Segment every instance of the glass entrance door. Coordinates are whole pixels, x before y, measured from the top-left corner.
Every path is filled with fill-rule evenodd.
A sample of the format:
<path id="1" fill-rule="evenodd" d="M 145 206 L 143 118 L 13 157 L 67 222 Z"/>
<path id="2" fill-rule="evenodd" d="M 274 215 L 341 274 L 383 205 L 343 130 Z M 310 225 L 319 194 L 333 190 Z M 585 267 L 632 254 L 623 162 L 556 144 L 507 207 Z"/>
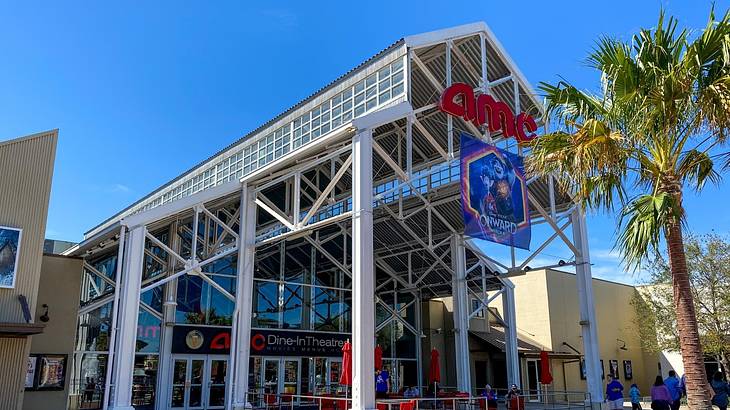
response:
<path id="1" fill-rule="evenodd" d="M 273 358 L 267 357 L 263 359 L 263 370 L 261 373 L 260 385 L 263 386 L 264 399 L 266 403 L 271 404 L 280 400 L 282 395 L 295 395 L 299 394 L 300 386 L 300 358 L 285 358 L 279 357 Z"/>
<path id="2" fill-rule="evenodd" d="M 528 397 L 528 401 L 541 401 L 541 384 L 539 383 L 540 377 L 540 363 L 538 359 L 527 359 L 526 363 L 527 367 L 527 392 L 525 392 Z"/>
<path id="3" fill-rule="evenodd" d="M 170 390 L 169 408 L 189 410 L 204 410 L 223 409 L 225 405 L 228 361 L 227 357 L 195 355 L 184 356 L 180 355 L 173 355 L 173 361 Z"/>
<path id="4" fill-rule="evenodd" d="M 317 357 L 309 359 L 311 363 L 309 367 L 310 375 L 310 385 L 314 387 L 314 394 L 320 394 L 333 393 L 337 391 L 339 384 L 339 380 L 341 372 L 341 359 L 328 358 L 324 357 Z"/>
<path id="5" fill-rule="evenodd" d="M 206 370 L 207 389 L 207 410 L 218 409 L 224 409 L 226 402 L 226 387 L 228 364 L 228 358 L 224 356 L 219 357 L 213 356 L 209 356 L 207 362 Z"/>

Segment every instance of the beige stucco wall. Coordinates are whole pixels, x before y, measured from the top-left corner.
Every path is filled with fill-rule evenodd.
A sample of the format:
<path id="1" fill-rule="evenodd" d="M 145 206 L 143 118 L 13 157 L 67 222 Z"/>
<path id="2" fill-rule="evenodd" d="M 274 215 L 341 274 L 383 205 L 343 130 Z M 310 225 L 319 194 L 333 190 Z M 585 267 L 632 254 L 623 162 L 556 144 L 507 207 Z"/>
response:
<path id="1" fill-rule="evenodd" d="M 73 351 L 80 287 L 80 282 L 82 274 L 82 259 L 53 255 L 44 255 L 42 264 L 37 306 L 35 314 L 37 320 L 44 312 L 43 304 L 49 305 L 49 320 L 46 324 L 43 334 L 32 337 L 30 353 L 41 354 L 67 354 L 66 385 L 64 391 L 26 391 L 23 403 L 23 410 L 62 410 L 66 408 L 68 389 L 70 381 L 70 372 L 71 356 Z"/>
<path id="2" fill-rule="evenodd" d="M 51 184 L 57 139 L 57 130 L 12 140 L 0 142 L 0 203 L 0 225 L 22 228 L 22 233 L 15 289 L 0 289 L 0 322 L 24 323 L 23 313 L 17 297 L 22 294 L 27 298 L 31 313 L 35 311 L 37 300 L 37 293 Z M 0 409 L 22 409 L 23 387 L 27 356 L 31 341 L 25 338 L 18 339 L 0 338 Z"/>
<path id="3" fill-rule="evenodd" d="M 563 345 L 564 341 L 583 353 L 583 348 L 580 324 L 576 276 L 570 273 L 550 270 L 527 273 L 527 275 L 511 278 L 515 286 L 516 312 L 518 329 L 551 351 L 571 353 L 571 349 Z M 656 375 L 657 359 L 656 355 L 643 352 L 634 320 L 635 314 L 630 302 L 637 289 L 631 286 L 593 278 L 593 286 L 600 353 L 600 357 L 604 362 L 605 374 L 609 374 L 609 360 L 618 360 L 619 365 L 620 381 L 628 386 L 635 382 L 644 393 L 648 393 L 650 385 Z M 580 370 L 579 363 L 573 360 L 552 360 L 552 371 L 555 390 L 578 390 L 583 392 L 586 388 L 585 381 L 580 379 Z M 634 378 L 626 381 L 623 374 L 623 360 L 632 360 Z M 501 299 L 493 305 L 501 310 Z M 619 348 L 624 344 L 616 339 L 626 341 L 625 350 Z"/>

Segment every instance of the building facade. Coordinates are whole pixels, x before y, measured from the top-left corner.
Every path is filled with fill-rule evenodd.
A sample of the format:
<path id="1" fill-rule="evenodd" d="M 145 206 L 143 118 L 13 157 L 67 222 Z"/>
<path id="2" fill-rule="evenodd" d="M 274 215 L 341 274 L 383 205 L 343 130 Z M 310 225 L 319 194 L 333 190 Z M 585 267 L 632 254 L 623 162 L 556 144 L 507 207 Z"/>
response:
<path id="1" fill-rule="evenodd" d="M 42 258 L 40 278 L 35 313 L 38 322 L 44 325 L 43 333 L 32 336 L 28 359 L 35 371 L 26 373 L 26 387 L 23 400 L 23 410 L 63 410 L 67 408 L 72 373 L 70 367 L 75 339 L 75 330 L 83 262 L 81 258 L 64 256 L 45 252 Z M 54 241 L 45 241 L 50 249 L 66 246 L 63 244 L 53 244 Z M 53 367 L 54 373 L 48 370 Z"/>
<path id="2" fill-rule="evenodd" d="M 30 336 L 43 332 L 43 324 L 37 322 L 35 314 L 38 302 L 37 298 L 41 267 L 41 262 L 58 132 L 54 130 L 16 139 L 0 142 L 0 225 L 0 364 L 0 386 L 0 409 L 23 409 L 24 380 L 31 343 Z"/>
<path id="3" fill-rule="evenodd" d="M 88 232 L 84 241 L 65 253 L 84 258 L 73 367 L 72 408 L 239 409 L 287 394 L 296 396 L 326 393 L 337 389 L 344 341 L 352 340 L 352 408 L 375 409 L 373 351 L 380 344 L 385 365 L 394 370 L 394 386 L 426 383 L 418 376 L 424 374 L 423 301 L 453 296 L 456 389 L 472 393 L 469 358 L 469 318 L 490 309 L 490 291 L 503 296 L 506 381 L 519 383 L 519 352 L 512 277 L 524 274 L 546 245 L 557 239 L 571 251 L 579 280 L 580 320 L 589 389 L 599 402 L 601 386 L 585 221 L 580 209 L 550 178 L 527 181 L 533 223 L 546 223 L 556 234 L 541 240 L 532 253 L 515 255 L 507 265 L 465 237 L 460 203 L 459 134 L 463 131 L 515 153 L 527 154 L 515 141 L 513 118 L 540 117 L 541 105 L 527 82 L 484 22 L 403 38 L 298 104 Z M 483 97 L 496 120 L 488 126 L 443 111 L 438 97 L 455 84 Z M 538 128 L 521 124 L 518 135 Z"/>

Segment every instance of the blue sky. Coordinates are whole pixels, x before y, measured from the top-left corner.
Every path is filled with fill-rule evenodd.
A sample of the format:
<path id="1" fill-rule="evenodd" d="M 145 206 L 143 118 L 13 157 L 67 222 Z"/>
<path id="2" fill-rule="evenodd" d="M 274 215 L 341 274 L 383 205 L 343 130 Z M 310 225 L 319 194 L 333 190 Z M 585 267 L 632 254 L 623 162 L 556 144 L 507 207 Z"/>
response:
<path id="1" fill-rule="evenodd" d="M 597 75 L 582 63 L 598 35 L 609 34 L 627 39 L 640 27 L 653 26 L 661 6 L 681 19 L 681 24 L 698 29 L 705 25 L 710 1 L 529 1 L 524 3 L 473 1 L 374 2 L 213 2 L 170 1 L 150 2 L 0 2 L 0 140 L 59 127 L 60 136 L 46 236 L 50 238 L 79 241 L 83 232 L 240 137 L 403 36 L 481 20 L 487 22 L 531 83 L 553 81 L 562 76 L 585 89 L 597 86 Z M 627 282 L 637 281 L 617 268 L 617 255 L 611 251 L 615 226 L 614 217 L 590 216 L 589 234 L 596 276 Z M 729 200 L 727 191 L 710 187 L 700 199 L 693 194 L 686 195 L 690 229 L 695 232 L 726 232 L 730 217 L 716 208 Z M 721 13 L 730 5 L 728 0 L 714 2 Z"/>

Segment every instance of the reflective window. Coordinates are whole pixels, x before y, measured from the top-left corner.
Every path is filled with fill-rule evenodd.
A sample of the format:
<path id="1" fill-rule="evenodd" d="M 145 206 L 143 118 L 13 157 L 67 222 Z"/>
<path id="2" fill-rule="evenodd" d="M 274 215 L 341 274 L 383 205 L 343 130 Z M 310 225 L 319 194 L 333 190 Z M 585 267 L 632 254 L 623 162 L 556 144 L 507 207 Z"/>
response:
<path id="1" fill-rule="evenodd" d="M 104 351 L 108 350 L 109 335 L 111 327 L 112 306 L 113 302 L 109 302 L 85 314 L 79 316 L 76 338 L 76 350 L 97 351 Z"/>
<path id="2" fill-rule="evenodd" d="M 222 294 L 201 278 L 194 276 L 184 275 L 179 278 L 178 283 L 176 318 L 176 323 L 216 325 L 231 325 L 234 306 L 234 302 Z M 211 275 L 212 279 L 230 293 L 235 294 L 235 280 L 225 276 Z"/>
<path id="3" fill-rule="evenodd" d="M 141 355 L 137 354 L 135 358 L 133 378 L 132 397 L 132 402 L 135 408 L 154 408 L 159 357 L 156 355 Z"/>
<path id="4" fill-rule="evenodd" d="M 149 312 L 144 308 L 140 308 L 138 319 L 137 331 L 136 352 L 141 353 L 159 353 L 160 349 L 161 324 L 161 320 Z"/>
<path id="5" fill-rule="evenodd" d="M 66 371 L 70 374 L 72 374 L 69 387 L 70 395 L 69 408 L 73 410 L 84 409 L 97 409 L 102 408 L 105 385 L 107 358 L 107 354 L 85 353 L 75 353 L 73 359 L 74 372 Z"/>

